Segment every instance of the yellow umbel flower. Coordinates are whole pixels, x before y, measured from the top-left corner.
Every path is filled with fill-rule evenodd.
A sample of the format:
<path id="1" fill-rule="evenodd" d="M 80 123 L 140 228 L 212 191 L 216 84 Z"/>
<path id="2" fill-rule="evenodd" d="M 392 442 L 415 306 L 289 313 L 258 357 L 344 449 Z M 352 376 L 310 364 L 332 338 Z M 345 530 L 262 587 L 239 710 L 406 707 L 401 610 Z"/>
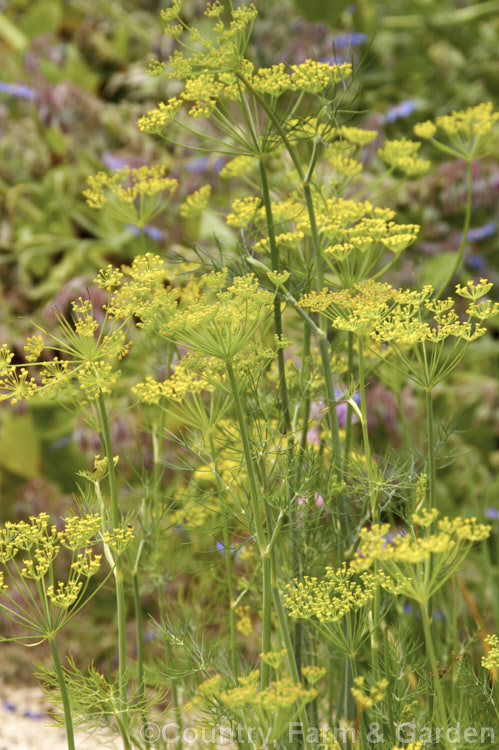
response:
<path id="1" fill-rule="evenodd" d="M 207 208 L 211 194 L 211 185 L 206 185 L 191 193 L 181 205 L 180 210 L 180 215 L 184 218 L 189 218 L 196 217 L 201 212 Z"/>
<path id="2" fill-rule="evenodd" d="M 165 206 L 166 199 L 170 197 L 176 189 L 178 184 L 177 180 L 166 177 L 167 167 L 162 165 L 156 166 L 144 166 L 137 169 L 124 168 L 109 175 L 102 171 L 93 176 L 89 176 L 87 180 L 89 187 L 83 194 L 92 208 L 100 209 L 106 206 L 109 213 L 119 220 L 130 222 L 141 227 L 153 219 Z"/>
<path id="3" fill-rule="evenodd" d="M 365 130 L 360 128 L 347 126 L 342 126 L 340 129 L 340 137 L 343 138 L 352 143 L 360 146 L 364 146 L 376 139 L 378 135 L 378 132 L 373 130 Z"/>
<path id="4" fill-rule="evenodd" d="M 359 549 L 351 563 L 351 567 L 357 571 L 371 570 L 375 562 L 381 585 L 395 595 L 403 594 L 424 605 L 436 592 L 459 568 L 475 542 L 482 541 L 490 536 L 490 526 L 478 523 L 475 518 L 460 518 L 451 519 L 445 517 L 437 521 L 437 531 L 423 533 L 416 537 L 413 530 L 392 534 L 389 524 L 373 524 L 369 529 L 365 528 L 361 529 L 359 540 Z M 416 514 L 417 519 L 423 518 L 423 525 L 418 521 L 419 527 L 426 528 L 437 518 L 438 513 L 433 511 L 423 514 Z"/>
<path id="5" fill-rule="evenodd" d="M 486 150 L 489 137 L 494 127 L 499 120 L 499 112 L 494 112 L 493 104 L 489 102 L 474 106 L 462 111 L 455 111 L 448 115 L 438 117 L 433 121 L 428 121 L 414 126 L 414 132 L 419 138 L 431 140 L 435 145 L 445 151 L 450 149 L 458 156 L 468 161 Z M 442 144 L 440 144 L 440 134 L 444 137 Z"/>
<path id="6" fill-rule="evenodd" d="M 82 582 L 70 581 L 68 583 L 58 582 L 56 588 L 52 585 L 48 586 L 47 591 L 47 595 L 54 605 L 63 609 L 68 609 L 71 605 L 75 603 L 83 586 Z"/>
<path id="7" fill-rule="evenodd" d="M 487 655 L 482 657 L 481 664 L 484 667 L 490 670 L 495 669 L 499 667 L 499 637 L 495 634 L 491 634 L 493 635 L 488 635 L 485 639 L 488 649 Z"/>
<path id="8" fill-rule="evenodd" d="M 378 150 L 378 156 L 391 167 L 403 172 L 409 176 L 419 176 L 425 174 L 431 166 L 431 161 L 420 159 L 417 156 L 421 143 L 410 141 L 404 138 L 399 140 L 387 140 L 383 147 Z"/>
<path id="9" fill-rule="evenodd" d="M 371 708 L 377 703 L 383 700 L 385 696 L 388 684 L 388 680 L 384 678 L 376 682 L 369 688 L 369 692 L 365 692 L 365 679 L 362 675 L 354 679 L 354 687 L 351 688 L 351 692 L 361 710 Z"/>

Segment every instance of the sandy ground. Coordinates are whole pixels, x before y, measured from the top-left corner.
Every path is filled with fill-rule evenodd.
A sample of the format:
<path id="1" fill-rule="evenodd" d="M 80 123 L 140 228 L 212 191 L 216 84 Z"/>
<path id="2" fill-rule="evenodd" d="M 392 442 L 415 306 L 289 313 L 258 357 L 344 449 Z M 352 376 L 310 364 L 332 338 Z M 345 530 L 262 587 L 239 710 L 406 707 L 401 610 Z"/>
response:
<path id="1" fill-rule="evenodd" d="M 51 720 L 47 713 L 47 703 L 40 689 L 33 687 L 27 687 L 23 688 L 0 683 L 0 750 L 67 750 L 67 742 L 64 730 L 51 725 Z M 76 733 L 75 737 L 76 747 L 85 750 L 117 750 L 122 747 L 118 740 L 110 741 L 108 737 L 96 733 L 89 737 Z"/>

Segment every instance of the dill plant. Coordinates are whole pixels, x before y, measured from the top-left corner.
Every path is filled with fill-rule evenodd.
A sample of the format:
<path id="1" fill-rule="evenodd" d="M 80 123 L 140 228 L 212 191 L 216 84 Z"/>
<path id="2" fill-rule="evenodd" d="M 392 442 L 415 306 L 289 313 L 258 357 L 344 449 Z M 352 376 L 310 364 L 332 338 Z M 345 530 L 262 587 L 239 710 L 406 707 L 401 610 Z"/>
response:
<path id="1" fill-rule="evenodd" d="M 485 321 L 498 313 L 498 306 L 486 299 L 492 285 L 485 279 L 455 286 L 465 304 L 441 297 L 461 267 L 463 243 L 441 288 L 400 289 L 385 280 L 420 233 L 417 224 L 398 222 L 393 208 L 377 204 L 386 178 L 395 173 L 400 181 L 419 178 L 433 167 L 418 141 L 388 140 L 375 153 L 382 172 L 373 177 L 365 167 L 364 150 L 378 134 L 349 124 L 351 65 L 308 60 L 256 69 L 246 55 L 256 8 L 211 2 L 204 13 L 213 26 L 209 33 L 187 25 L 180 0 L 160 14 L 176 47 L 167 64 L 153 61 L 149 73 L 181 83 L 181 90 L 139 118 L 138 128 L 171 144 L 228 157 L 221 174 L 234 194 L 223 215 L 235 238 L 207 263 L 193 262 L 187 247 L 182 263 L 144 251 L 127 266 L 102 268 L 94 282 L 107 297 L 102 316 L 87 298 L 74 301 L 71 320 L 59 314 L 59 332 L 42 330 L 27 340 L 23 364 L 5 344 L 0 350 L 0 399 L 13 403 L 50 398 L 82 412 L 101 438 L 103 456 L 95 457 L 94 471 L 83 473 L 99 523 L 103 551 L 115 579 L 119 662 L 117 677 L 105 678 L 92 666 L 86 673 L 54 659 L 71 749 L 71 703 L 80 723 L 114 725 L 126 748 L 164 746 L 167 741 L 148 732 L 154 717 L 155 687 L 167 688 L 173 714 L 180 726 L 187 712 L 200 724 L 245 727 L 240 746 L 341 747 L 336 735 L 322 725 L 338 724 L 350 748 L 377 746 L 373 725 L 384 731 L 384 747 L 399 750 L 398 726 L 410 720 L 418 730 L 441 727 L 445 749 L 457 746 L 447 735 L 451 720 L 460 721 L 454 696 L 465 693 L 460 661 L 450 687 L 437 657 L 432 606 L 478 543 L 485 544 L 491 529 L 472 518 L 438 518 L 432 390 L 459 366 L 473 341 L 486 334 Z M 380 368 L 419 386 L 426 394 L 427 456 L 396 464 L 393 454 L 378 455 L 369 424 L 367 389 Z M 178 183 L 160 165 L 91 176 L 85 194 L 89 205 L 139 227 L 145 249 L 144 226 L 170 202 Z M 417 126 L 414 135 L 468 163 L 481 156 L 499 116 L 486 104 Z M 135 413 L 151 434 L 153 468 L 141 467 L 127 515 L 109 426 L 118 409 Z M 175 613 L 185 611 L 184 593 L 175 604 L 164 592 L 179 532 L 183 557 L 189 556 L 201 566 L 191 578 L 195 594 L 208 600 L 221 581 L 223 616 L 212 607 L 219 640 L 213 646 L 200 634 L 207 614 L 191 613 L 176 623 Z M 94 568 L 83 553 L 72 563 L 70 583 L 42 590 L 49 608 L 62 603 L 71 616 L 80 609 L 79 574 Z M 147 658 L 143 642 L 142 594 L 157 594 L 155 630 L 165 654 Z M 423 629 L 424 649 L 396 622 L 407 599 L 419 605 Z M 193 191 L 177 209 L 186 221 L 212 206 L 211 185 Z M 461 716 L 472 727 L 472 715 L 486 723 L 496 713 L 495 686 L 479 684 L 480 711 Z M 127 585 L 135 608 L 137 660 L 131 668 L 126 647 Z M 490 635 L 483 668 L 497 668 L 497 637 Z M 23 581 L 43 558 L 37 559 L 14 573 Z M 463 244 L 471 221 L 471 187 L 465 211 Z M 45 637 L 53 638 L 36 617 L 27 621 Z M 480 681 L 471 662 L 466 679 Z M 287 729 L 296 722 L 300 730 L 291 739 Z M 6 544 L 21 549 L 7 530 Z M 420 750 L 422 742 L 415 738 L 407 747 Z"/>

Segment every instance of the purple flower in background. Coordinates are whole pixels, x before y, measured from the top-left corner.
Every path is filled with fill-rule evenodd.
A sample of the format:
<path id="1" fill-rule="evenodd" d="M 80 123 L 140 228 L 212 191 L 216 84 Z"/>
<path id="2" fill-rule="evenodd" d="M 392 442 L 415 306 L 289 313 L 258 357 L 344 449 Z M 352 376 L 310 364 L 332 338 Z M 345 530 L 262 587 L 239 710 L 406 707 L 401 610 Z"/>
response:
<path id="1" fill-rule="evenodd" d="M 492 520 L 499 520 L 499 509 L 494 507 L 490 507 L 486 509 L 486 517 Z"/>
<path id="2" fill-rule="evenodd" d="M 216 548 L 217 552 L 221 555 L 224 555 L 225 553 L 225 547 L 223 543 L 221 542 L 216 542 Z"/>
<path id="3" fill-rule="evenodd" d="M 226 162 L 225 158 L 220 156 L 221 157 L 217 157 L 213 163 L 213 171 L 217 172 L 218 173 L 222 170 Z"/>
<path id="4" fill-rule="evenodd" d="M 144 225 L 142 228 L 143 233 L 154 241 L 158 242 L 162 241 L 163 237 L 163 233 L 158 228 L 148 225 Z M 128 224 L 124 226 L 130 233 L 137 237 L 140 237 L 140 228 L 136 225 Z"/>
<path id="5" fill-rule="evenodd" d="M 385 122 L 390 123 L 394 122 L 398 119 L 408 117 L 415 111 L 416 107 L 416 103 L 412 100 L 405 100 L 400 103 L 389 109 L 386 113 L 384 118 Z"/>
<path id="6" fill-rule="evenodd" d="M 207 168 L 208 164 L 208 156 L 203 156 L 198 158 L 189 160 L 185 164 L 185 168 L 188 173 L 205 172 Z"/>
<path id="7" fill-rule="evenodd" d="M 0 81 L 0 93 L 4 93 L 14 97 L 23 99 L 34 100 L 35 98 L 35 93 L 27 86 L 20 84 L 16 84 L 8 83 Z"/>
<path id="8" fill-rule="evenodd" d="M 466 267 L 471 270 L 476 271 L 482 271 L 486 264 L 484 257 L 480 254 L 475 254 L 470 256 L 466 260 Z"/>
<path id="9" fill-rule="evenodd" d="M 363 33 L 352 31 L 354 32 L 346 33 L 336 38 L 333 42 L 336 49 L 342 49 L 355 47 L 365 43 L 368 41 L 368 36 Z"/>
<path id="10" fill-rule="evenodd" d="M 104 166 L 111 170 L 118 170 L 128 166 L 128 161 L 123 158 L 112 153 L 113 152 L 105 151 L 102 156 L 102 162 Z"/>
<path id="11" fill-rule="evenodd" d="M 495 222 L 491 221 L 480 227 L 469 229 L 467 235 L 467 240 L 474 242 L 480 241 L 484 239 L 493 235 L 496 231 L 496 227 Z M 460 237 L 462 240 L 462 235 Z"/>

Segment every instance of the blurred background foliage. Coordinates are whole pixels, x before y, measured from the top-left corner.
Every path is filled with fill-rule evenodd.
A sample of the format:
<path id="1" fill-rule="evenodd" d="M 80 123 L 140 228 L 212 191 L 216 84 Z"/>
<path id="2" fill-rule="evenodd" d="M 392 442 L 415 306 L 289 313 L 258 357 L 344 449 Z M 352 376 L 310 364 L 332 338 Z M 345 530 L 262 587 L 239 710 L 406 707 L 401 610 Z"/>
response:
<path id="1" fill-rule="evenodd" d="M 125 262 L 146 249 L 168 254 L 197 242 L 216 250 L 215 235 L 230 239 L 230 232 L 215 209 L 207 209 L 199 219 L 181 219 L 177 208 L 185 196 L 202 185 L 212 184 L 216 205 L 230 205 L 227 188 L 218 175 L 222 165 L 216 158 L 195 156 L 186 149 L 169 147 L 137 130 L 136 118 L 172 93 L 174 84 L 146 75 L 149 58 L 166 60 L 174 47 L 163 33 L 158 11 L 168 3 L 141 0 L 0 0 L 0 341 L 9 341 L 22 361 L 22 342 L 31 329 L 30 318 L 51 326 L 55 306 L 65 312 L 71 300 L 85 293 L 100 266 Z M 499 1 L 469 3 L 461 0 L 400 0 L 392 2 L 297 0 L 256 0 L 259 15 L 249 51 L 256 64 L 269 65 L 279 61 L 300 62 L 307 58 L 354 61 L 354 76 L 343 121 L 381 131 L 374 149 L 386 138 L 411 137 L 414 123 L 481 102 L 498 102 L 498 59 Z M 74 474 L 100 449 L 93 436 L 61 407 L 37 406 L 28 410 L 0 408 L 0 495 L 2 517 L 15 517 L 47 509 L 60 513 L 74 487 Z M 395 279 L 401 286 L 439 279 L 459 245 L 466 191 L 465 165 L 431 153 L 435 167 L 428 175 L 399 187 L 390 177 L 382 203 L 396 207 L 401 220 L 423 225 L 419 241 L 403 256 Z M 496 338 L 474 347 L 474 359 L 441 390 L 441 413 L 450 406 L 456 430 L 454 451 L 475 451 L 484 469 L 480 481 L 487 482 L 498 465 L 499 405 Z M 121 225 L 104 213 L 90 210 L 82 195 L 87 176 L 99 170 L 147 164 L 167 164 L 181 185 L 174 200 L 140 241 L 136 227 Z M 474 163 L 472 224 L 462 277 L 484 276 L 497 283 L 499 164 L 491 156 Z M 370 389 L 372 426 L 382 440 L 397 438 L 396 405 L 381 380 Z M 115 429 L 119 452 L 136 452 L 136 437 L 124 421 L 116 420 Z M 458 466 L 444 476 L 446 492 L 458 498 L 466 493 Z M 184 0 L 184 16 L 203 25 L 204 0 Z M 419 411 L 408 390 L 404 396 L 416 430 Z"/>

